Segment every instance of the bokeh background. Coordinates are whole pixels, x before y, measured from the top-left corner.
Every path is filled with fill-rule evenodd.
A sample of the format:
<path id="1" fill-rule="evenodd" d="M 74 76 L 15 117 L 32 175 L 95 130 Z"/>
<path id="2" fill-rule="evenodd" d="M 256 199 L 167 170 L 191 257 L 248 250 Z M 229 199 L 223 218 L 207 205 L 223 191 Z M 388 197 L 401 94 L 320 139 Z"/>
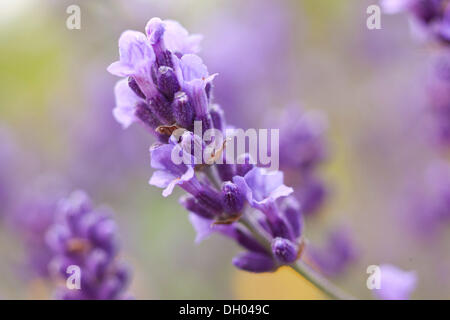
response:
<path id="1" fill-rule="evenodd" d="M 113 87 L 117 79 L 106 72 L 106 67 L 118 58 L 117 39 L 125 28 L 142 31 L 149 18 L 156 16 L 178 20 L 191 32 L 204 34 L 201 54 L 210 72 L 219 72 L 215 87 L 215 100 L 226 110 L 229 121 L 243 128 L 266 126 L 272 115 L 280 113 L 289 106 L 300 106 L 305 110 L 320 110 L 329 118 L 326 136 L 327 160 L 318 170 L 330 191 L 325 205 L 320 212 L 307 220 L 306 233 L 312 244 L 323 245 L 327 231 L 340 224 L 347 227 L 358 250 L 358 259 L 332 280 L 353 295 L 363 298 L 373 297 L 366 286 L 366 267 L 373 264 L 392 263 L 406 270 L 416 270 L 419 280 L 413 298 L 450 298 L 450 256 L 448 232 L 444 229 L 437 235 L 422 237 L 409 227 L 409 187 L 423 184 L 424 172 L 435 157 L 423 127 L 420 109 L 424 103 L 423 79 L 429 51 L 412 39 L 406 17 L 382 15 L 382 30 L 368 30 L 366 8 L 376 0 L 146 0 L 71 1 L 59 0 L 0 0 L 0 126 L 8 154 L 0 160 L 0 168 L 10 173 L 8 183 L 0 187 L 9 191 L 5 201 L 11 208 L 20 205 L 25 193 L 62 193 L 74 189 L 84 189 L 99 203 L 113 208 L 120 227 L 122 258 L 132 266 L 133 278 L 130 290 L 137 299 L 300 299 L 320 299 L 322 295 L 291 270 L 281 269 L 273 274 L 255 275 L 236 270 L 230 260 L 240 249 L 217 235 L 199 245 L 194 244 L 195 234 L 183 209 L 178 205 L 177 194 L 163 199 L 159 190 L 146 183 L 151 174 L 148 150 L 153 141 L 138 124 L 125 131 L 113 119 L 111 111 L 114 106 Z M 0 297 L 5 299 L 50 298 L 49 286 L 38 278 L 28 277 L 23 270 L 25 255 L 20 235 L 11 228 L 7 212 L 3 212 L 0 227 Z M 66 7 L 75 3 L 81 7 L 81 30 L 68 30 Z"/>

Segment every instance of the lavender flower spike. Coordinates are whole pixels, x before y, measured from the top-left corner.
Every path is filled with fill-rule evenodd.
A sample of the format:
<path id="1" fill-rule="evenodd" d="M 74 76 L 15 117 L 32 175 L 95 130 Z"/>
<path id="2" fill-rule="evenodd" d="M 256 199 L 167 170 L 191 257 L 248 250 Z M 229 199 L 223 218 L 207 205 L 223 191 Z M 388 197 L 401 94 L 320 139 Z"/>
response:
<path id="1" fill-rule="evenodd" d="M 69 289 L 64 286 L 57 289 L 56 298 L 81 300 L 114 299 L 128 298 L 125 293 L 130 277 L 128 269 L 122 264 L 117 261 L 117 255 L 118 249 L 116 236 L 117 228 L 115 223 L 112 219 L 109 211 L 104 209 L 93 209 L 90 199 L 84 192 L 77 191 L 61 202 L 55 216 L 55 222 L 48 231 L 46 239 L 53 256 L 50 266 L 51 271 L 67 280 L 69 270 L 74 267 L 79 268 L 80 284 L 79 290 Z"/>
<path id="2" fill-rule="evenodd" d="M 237 268 L 252 272 L 271 272 L 283 265 L 289 265 L 299 272 L 310 273 L 306 268 L 294 264 L 301 256 L 304 243 L 302 228 L 302 209 L 291 196 L 293 189 L 285 185 L 283 173 L 279 171 L 268 173 L 265 169 L 254 166 L 248 161 L 238 165 L 216 160 L 223 160 L 222 153 L 211 152 L 194 130 L 194 120 L 201 121 L 203 133 L 208 129 L 216 129 L 222 133 L 227 127 L 223 110 L 212 103 L 212 82 L 216 74 L 210 74 L 200 58 L 192 52 L 197 50 L 198 37 L 192 37 L 178 24 L 153 17 L 146 26 L 147 39 L 144 52 L 149 46 L 152 52 L 147 54 L 145 65 L 140 69 L 133 65 L 133 74 L 125 75 L 134 77 L 139 88 L 139 91 L 131 80 L 132 91 L 139 97 L 141 91 L 146 98 L 141 101 L 147 104 L 147 112 L 153 114 L 162 124 L 155 129 L 168 138 L 151 148 L 151 165 L 155 170 L 150 180 L 150 184 L 164 189 L 163 196 L 169 196 L 177 184 L 189 194 L 183 197 L 180 202 L 189 212 L 189 218 L 197 234 L 196 242 L 203 240 L 213 233 L 220 233 L 238 244 L 246 250 L 234 258 L 232 262 Z M 322 285 L 322 290 L 327 290 L 330 296 L 335 297 L 340 295 L 334 291 L 327 289 Z M 146 82 L 139 77 L 146 74 Z M 116 97 L 118 104 L 123 97 Z M 309 279 L 315 279 L 314 275 L 308 275 Z M 247 154 L 243 160 L 250 160 Z M 116 72 L 120 77 L 125 74 Z M 127 48 L 120 48 L 121 53 Z M 222 149 L 227 145 L 223 142 Z M 199 163 L 206 156 L 206 160 Z M 127 43 L 122 43 L 126 47 Z"/>

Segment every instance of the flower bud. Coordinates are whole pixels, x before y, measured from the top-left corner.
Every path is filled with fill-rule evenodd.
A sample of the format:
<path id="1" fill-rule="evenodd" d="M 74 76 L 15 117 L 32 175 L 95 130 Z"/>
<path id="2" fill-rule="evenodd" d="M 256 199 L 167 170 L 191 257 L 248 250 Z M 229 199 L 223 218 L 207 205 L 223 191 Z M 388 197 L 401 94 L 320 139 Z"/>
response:
<path id="1" fill-rule="evenodd" d="M 211 219 L 215 218 L 215 212 L 207 207 L 203 206 L 197 201 L 195 197 L 189 195 L 185 195 L 187 196 L 183 196 L 180 200 L 180 202 L 184 207 L 185 209 L 204 218 Z"/>
<path id="2" fill-rule="evenodd" d="M 171 101 L 176 93 L 180 90 L 180 86 L 177 79 L 176 75 L 173 69 L 169 67 L 165 66 L 161 66 L 158 70 L 157 77 L 157 85 L 160 91 Z"/>
<path id="3" fill-rule="evenodd" d="M 157 118 L 161 121 L 163 125 L 170 125 L 175 122 L 171 106 L 169 102 L 164 95 L 157 91 L 153 96 L 149 98 L 148 103 L 149 103 L 149 107 L 153 114 L 155 114 Z"/>
<path id="4" fill-rule="evenodd" d="M 201 205 L 206 207 L 208 208 L 217 214 L 221 214 L 223 210 L 222 202 L 220 193 L 207 185 L 204 185 L 196 194 L 195 196 L 198 201 Z"/>
<path id="5" fill-rule="evenodd" d="M 194 110 L 191 104 L 190 104 L 188 96 L 184 92 L 180 91 L 175 94 L 175 96 L 172 105 L 175 120 L 178 125 L 182 127 L 187 129 L 191 129 L 194 119 Z"/>
<path id="6" fill-rule="evenodd" d="M 272 246 L 272 251 L 274 255 L 279 262 L 283 264 L 290 264 L 297 260 L 298 254 L 298 247 L 294 243 L 287 239 L 278 237 L 274 239 L 273 238 L 271 248 Z"/>
<path id="7" fill-rule="evenodd" d="M 231 182 L 225 182 L 222 186 L 222 200 L 224 211 L 227 213 L 239 213 L 242 209 L 244 205 L 245 197 L 243 193 L 239 189 L 237 185 Z"/>
<path id="8" fill-rule="evenodd" d="M 145 102 L 141 102 L 136 105 L 135 115 L 142 123 L 148 127 L 153 130 L 158 127 L 161 123 L 152 112 L 149 108 L 147 104 Z"/>
<path id="9" fill-rule="evenodd" d="M 276 267 L 274 260 L 272 258 L 265 254 L 253 252 L 247 252 L 236 255 L 232 261 L 233 265 L 240 269 L 251 272 L 257 273 L 274 271 Z"/>

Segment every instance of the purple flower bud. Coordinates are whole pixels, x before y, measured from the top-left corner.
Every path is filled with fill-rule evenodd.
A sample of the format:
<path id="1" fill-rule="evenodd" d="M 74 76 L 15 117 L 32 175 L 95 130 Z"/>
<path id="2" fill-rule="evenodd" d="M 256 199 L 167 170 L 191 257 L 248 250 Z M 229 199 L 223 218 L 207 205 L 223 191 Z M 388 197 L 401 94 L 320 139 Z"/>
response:
<path id="1" fill-rule="evenodd" d="M 148 101 L 150 109 L 162 123 L 164 125 L 170 125 L 174 123 L 175 122 L 171 106 L 169 102 L 164 96 L 164 95 L 158 92 L 149 99 Z"/>
<path id="2" fill-rule="evenodd" d="M 188 96 L 184 92 L 180 91 L 175 94 L 174 100 L 172 104 L 175 120 L 178 125 L 184 128 L 188 129 L 192 129 L 195 113 L 194 115 L 194 110 L 191 104 L 190 104 Z"/>
<path id="3" fill-rule="evenodd" d="M 95 223 L 89 230 L 88 235 L 91 241 L 101 248 L 105 249 L 108 253 L 113 254 L 115 251 L 115 236 L 117 232 L 117 226 L 115 222 L 111 219 L 105 218 Z"/>
<path id="4" fill-rule="evenodd" d="M 225 182 L 222 186 L 222 200 L 224 211 L 231 214 L 235 213 L 239 213 L 243 208 L 244 204 L 245 196 L 239 189 L 237 185 L 231 182 Z"/>
<path id="5" fill-rule="evenodd" d="M 294 243 L 287 239 L 278 237 L 272 240 L 272 251 L 274 255 L 280 263 L 285 264 L 290 264 L 296 261 L 298 257 L 298 252 L 299 248 Z"/>
<path id="6" fill-rule="evenodd" d="M 177 79 L 176 75 L 173 69 L 169 67 L 165 66 L 161 66 L 158 70 L 157 77 L 157 85 L 160 91 L 171 101 L 176 93 L 180 90 L 180 86 Z"/>
<path id="7" fill-rule="evenodd" d="M 246 153 L 246 154 L 240 156 L 238 159 L 236 166 L 236 174 L 243 177 L 244 176 L 250 171 L 254 168 L 254 165 L 251 159 L 251 158 L 250 154 Z"/>
<path id="8" fill-rule="evenodd" d="M 128 80 L 128 84 L 129 86 L 133 91 L 136 95 L 143 99 L 147 98 L 145 96 L 139 87 L 139 86 L 133 77 L 129 77 Z"/>
<path id="9" fill-rule="evenodd" d="M 244 252 L 246 253 L 241 253 L 234 257 L 232 261 L 233 265 L 240 269 L 251 272 L 257 273 L 274 271 L 276 269 L 276 265 L 273 259 L 269 256 L 265 254 L 253 252 Z"/>
<path id="10" fill-rule="evenodd" d="M 95 279 L 98 279 L 102 277 L 102 275 L 106 273 L 110 260 L 109 255 L 104 251 L 100 249 L 94 249 L 89 255 L 87 259 L 86 268 L 86 273 L 91 276 Z"/>
<path id="11" fill-rule="evenodd" d="M 200 216 L 204 218 L 211 219 L 215 217 L 216 213 L 212 210 L 200 204 L 195 198 L 195 197 L 188 195 L 186 195 L 181 198 L 180 197 L 180 202 L 187 210 Z"/>
<path id="12" fill-rule="evenodd" d="M 67 267 L 74 264 L 81 269 L 81 289 L 75 294 L 65 288 L 60 290 L 58 296 L 65 299 L 121 299 L 125 289 L 127 277 L 116 260 L 116 226 L 109 214 L 103 210 L 92 210 L 90 199 L 82 192 L 75 192 L 61 203 L 60 208 L 56 215 L 54 225 L 47 233 L 47 242 L 50 247 L 52 258 L 49 269 L 67 279 Z"/>

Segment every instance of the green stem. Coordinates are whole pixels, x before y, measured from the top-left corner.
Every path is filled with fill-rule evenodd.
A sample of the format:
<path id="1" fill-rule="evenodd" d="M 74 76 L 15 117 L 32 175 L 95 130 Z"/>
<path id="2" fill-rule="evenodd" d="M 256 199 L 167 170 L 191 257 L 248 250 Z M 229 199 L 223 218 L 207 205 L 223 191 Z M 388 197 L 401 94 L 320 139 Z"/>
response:
<path id="1" fill-rule="evenodd" d="M 344 300 L 351 300 L 355 299 L 355 298 L 347 294 L 335 286 L 333 284 L 313 270 L 304 263 L 299 261 L 289 265 L 294 271 L 295 271 L 311 283 L 325 294 L 331 299 Z M 258 231 L 253 223 L 245 217 L 245 212 L 239 221 L 239 222 L 248 229 L 254 238 L 270 252 L 271 250 L 270 240 Z"/>
<path id="2" fill-rule="evenodd" d="M 303 262 L 300 261 L 296 263 L 293 263 L 290 267 L 319 289 L 329 297 L 329 298 L 337 300 L 351 300 L 356 299 L 349 295 L 338 288 L 326 279 L 320 275 L 315 272 Z"/>

